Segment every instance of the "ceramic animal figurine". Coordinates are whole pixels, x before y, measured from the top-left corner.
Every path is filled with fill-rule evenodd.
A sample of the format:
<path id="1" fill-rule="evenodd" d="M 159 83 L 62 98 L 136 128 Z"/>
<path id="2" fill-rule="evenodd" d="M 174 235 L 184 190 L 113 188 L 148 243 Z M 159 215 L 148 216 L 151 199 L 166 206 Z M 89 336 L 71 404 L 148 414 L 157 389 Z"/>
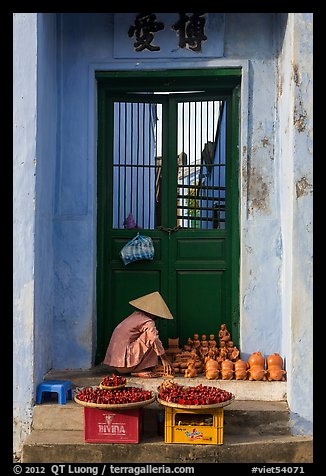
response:
<path id="1" fill-rule="evenodd" d="M 268 356 L 266 360 L 267 362 L 267 377 L 269 381 L 274 381 L 272 380 L 281 381 L 285 381 L 285 378 L 286 372 L 283 368 L 283 360 L 281 356 L 277 353 Z"/>
<path id="2" fill-rule="evenodd" d="M 246 380 L 248 377 L 248 368 L 249 366 L 247 362 L 240 359 L 238 359 L 234 364 L 235 374 L 235 378 L 238 380 Z"/>
<path id="3" fill-rule="evenodd" d="M 197 376 L 197 369 L 195 368 L 196 358 L 193 359 L 193 360 L 189 362 L 186 369 L 185 370 L 185 374 L 184 374 L 186 378 L 193 378 Z"/>
<path id="4" fill-rule="evenodd" d="M 209 357 L 205 364 L 205 374 L 206 378 L 210 380 L 213 379 L 218 379 L 219 375 L 219 366 L 218 362 L 214 359 L 210 357 Z"/>
<path id="5" fill-rule="evenodd" d="M 229 380 L 233 379 L 234 375 L 234 366 L 233 362 L 228 359 L 225 359 L 221 364 L 221 371 L 222 379 L 225 380 Z"/>
<path id="6" fill-rule="evenodd" d="M 248 360 L 249 368 L 249 380 L 254 380 L 259 381 L 261 380 L 266 381 L 265 359 L 261 353 L 262 352 L 256 352 L 252 353 Z"/>

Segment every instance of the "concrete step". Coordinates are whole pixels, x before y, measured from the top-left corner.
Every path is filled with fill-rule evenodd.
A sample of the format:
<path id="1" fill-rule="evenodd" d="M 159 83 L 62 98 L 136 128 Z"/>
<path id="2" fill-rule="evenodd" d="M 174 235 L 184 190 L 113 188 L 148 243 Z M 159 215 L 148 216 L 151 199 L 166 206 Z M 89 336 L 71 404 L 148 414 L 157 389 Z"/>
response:
<path id="1" fill-rule="evenodd" d="M 248 435 L 281 435 L 290 434 L 289 415 L 288 407 L 286 402 L 248 401 L 235 400 L 233 403 L 225 407 L 224 418 L 224 433 L 236 435 L 240 433 L 244 433 Z M 55 403 L 43 403 L 34 407 L 33 430 L 57 430 L 82 431 L 84 427 L 83 406 L 69 400 L 66 405 L 59 405 Z M 144 431 L 145 435 L 155 435 L 157 427 L 157 418 L 158 412 L 164 412 L 164 407 L 157 402 L 153 402 L 144 408 Z"/>
<path id="2" fill-rule="evenodd" d="M 163 436 L 158 434 L 157 417 L 158 412 L 163 412 L 164 408 L 157 401 L 143 408 L 143 433 L 139 444 L 109 444 L 85 443 L 84 435 L 83 407 L 72 401 L 68 401 L 66 405 L 58 405 L 56 399 L 34 406 L 33 431 L 24 444 L 22 456 L 22 461 L 28 463 L 43 463 L 47 462 L 66 463 L 99 463 L 109 461 L 113 463 L 210 463 L 242 462 L 247 463 L 289 463 L 312 462 L 312 437 L 292 436 L 286 397 L 286 382 L 264 382 L 227 380 L 207 380 L 204 375 L 200 375 L 195 379 L 187 379 L 182 376 L 175 376 L 174 381 L 182 385 L 196 386 L 200 384 L 220 387 L 233 393 L 237 399 L 224 409 L 224 445 L 165 444 Z M 63 379 L 72 381 L 74 388 L 99 384 L 103 377 L 112 372 L 107 367 L 101 365 L 89 370 L 52 370 L 46 374 L 45 379 Z M 164 380 L 163 378 L 143 379 L 127 376 L 127 385 L 138 386 L 156 392 L 158 387 Z"/>
<path id="3" fill-rule="evenodd" d="M 164 444 L 163 437 L 157 436 L 144 439 L 138 444 L 112 444 L 84 443 L 83 431 L 41 430 L 34 430 L 27 440 L 23 448 L 22 463 L 124 463 L 228 463 L 312 463 L 313 457 L 312 438 L 288 435 L 270 436 L 229 435 L 225 434 L 223 445 Z"/>
<path id="4" fill-rule="evenodd" d="M 182 376 L 176 375 L 174 381 L 181 385 L 195 386 L 200 384 L 219 387 L 233 393 L 237 400 L 268 401 L 286 401 L 287 387 L 287 382 L 271 381 L 255 381 L 224 380 L 220 379 L 216 380 L 209 380 L 201 373 L 198 377 L 189 379 Z M 73 385 L 78 387 L 98 385 L 104 376 L 109 375 L 110 369 L 106 366 L 100 365 L 88 370 L 51 370 L 45 375 L 44 379 L 62 379 L 72 381 Z M 140 386 L 147 390 L 157 391 L 157 387 L 165 380 L 162 378 L 143 379 L 127 375 L 127 385 L 136 386 Z"/>

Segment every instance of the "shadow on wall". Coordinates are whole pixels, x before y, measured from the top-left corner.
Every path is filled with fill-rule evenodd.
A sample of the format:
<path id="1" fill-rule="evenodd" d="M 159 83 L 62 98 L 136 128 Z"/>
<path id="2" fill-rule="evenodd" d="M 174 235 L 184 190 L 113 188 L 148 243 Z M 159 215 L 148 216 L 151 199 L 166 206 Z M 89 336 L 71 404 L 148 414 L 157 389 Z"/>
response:
<path id="1" fill-rule="evenodd" d="M 279 40 L 276 49 L 276 57 L 279 57 L 280 54 L 282 49 L 287 25 L 288 17 L 288 13 L 277 13 L 277 18 L 279 25 L 279 30 L 278 28 L 279 34 Z"/>
<path id="2" fill-rule="evenodd" d="M 310 421 L 293 412 L 290 412 L 290 427 L 292 435 L 300 435 L 305 436 L 314 434 L 313 433 L 313 423 Z"/>

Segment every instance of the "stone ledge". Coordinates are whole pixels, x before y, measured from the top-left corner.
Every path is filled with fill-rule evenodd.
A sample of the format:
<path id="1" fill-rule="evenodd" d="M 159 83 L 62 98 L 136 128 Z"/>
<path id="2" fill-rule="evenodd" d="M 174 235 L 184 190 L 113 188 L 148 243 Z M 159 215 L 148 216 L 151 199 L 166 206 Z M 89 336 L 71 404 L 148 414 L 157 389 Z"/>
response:
<path id="1" fill-rule="evenodd" d="M 288 432 L 289 412 L 287 402 L 240 401 L 235 400 L 231 405 L 225 407 L 225 420 L 227 424 L 225 428 L 227 432 L 236 432 L 239 425 L 245 427 L 248 432 L 253 431 L 262 433 L 266 429 L 270 428 L 278 432 Z M 33 425 L 33 430 L 83 430 L 84 421 L 83 416 L 83 406 L 69 400 L 66 405 L 59 405 L 55 403 L 44 403 L 34 406 Z M 145 409 L 144 415 L 147 422 L 151 422 L 152 426 L 156 429 L 156 417 L 155 413 L 159 410 L 163 410 L 163 406 L 154 402 L 143 408 Z"/>
<path id="2" fill-rule="evenodd" d="M 286 435 L 268 437 L 239 435 L 225 435 L 223 445 L 209 445 L 165 444 L 162 437 L 153 437 L 145 441 L 141 440 L 139 444 L 110 444 L 84 443 L 83 431 L 33 431 L 26 441 L 23 450 L 22 463 L 104 463 L 108 461 L 112 463 L 232 463 L 311 463 L 313 459 L 313 437 L 290 436 Z"/>
<path id="3" fill-rule="evenodd" d="M 201 384 L 203 385 L 216 386 L 231 392 L 235 395 L 236 399 L 242 400 L 265 401 L 286 401 L 287 397 L 287 382 L 275 381 L 251 381 L 247 380 L 243 381 L 239 380 L 208 380 L 203 374 L 197 377 L 189 379 L 182 376 L 175 376 L 174 381 L 182 385 L 188 385 L 195 386 Z M 45 375 L 44 379 L 64 379 L 71 380 L 75 386 L 87 386 L 98 385 L 103 377 L 109 374 L 110 370 L 104 366 L 98 366 L 93 369 L 81 370 L 51 370 Z M 157 391 L 157 387 L 166 379 L 160 377 L 149 379 L 143 379 L 127 375 L 127 385 L 140 386 L 148 390 Z"/>

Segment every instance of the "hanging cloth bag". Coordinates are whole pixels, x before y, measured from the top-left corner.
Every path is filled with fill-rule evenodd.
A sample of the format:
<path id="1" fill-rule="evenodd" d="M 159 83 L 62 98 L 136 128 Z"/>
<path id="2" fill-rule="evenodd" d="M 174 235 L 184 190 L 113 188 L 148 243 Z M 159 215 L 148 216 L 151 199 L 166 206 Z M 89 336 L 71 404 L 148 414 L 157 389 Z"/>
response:
<path id="1" fill-rule="evenodd" d="M 134 261 L 143 260 L 153 260 L 154 256 L 154 246 L 151 238 L 147 236 L 141 235 L 138 231 L 137 235 L 122 248 L 119 253 L 125 265 L 127 265 Z"/>

